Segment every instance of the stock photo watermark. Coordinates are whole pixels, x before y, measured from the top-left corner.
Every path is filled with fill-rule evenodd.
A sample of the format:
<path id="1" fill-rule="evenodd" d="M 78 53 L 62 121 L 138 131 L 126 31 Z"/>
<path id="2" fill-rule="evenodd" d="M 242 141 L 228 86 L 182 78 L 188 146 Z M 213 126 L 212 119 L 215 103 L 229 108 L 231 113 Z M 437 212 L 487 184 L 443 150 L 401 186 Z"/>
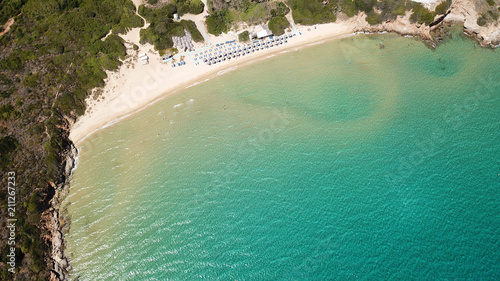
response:
<path id="1" fill-rule="evenodd" d="M 236 176 L 241 176 L 244 169 L 243 163 L 239 162 L 242 158 L 246 162 L 250 162 L 254 160 L 258 157 L 258 153 L 263 151 L 269 143 L 270 143 L 280 134 L 286 131 L 287 127 L 291 122 L 291 113 L 286 109 L 277 109 L 272 112 L 272 117 L 265 122 L 263 126 L 259 129 L 257 133 L 246 139 L 241 142 L 237 150 L 237 155 L 234 155 L 232 160 L 229 160 L 226 165 L 225 165 L 221 174 L 221 182 L 222 186 L 230 186 L 230 182 L 234 180 Z M 234 160 L 235 158 L 239 160 Z"/>
<path id="2" fill-rule="evenodd" d="M 441 126 L 436 128 L 427 136 L 418 140 L 413 143 L 414 151 L 407 155 L 403 155 L 398 158 L 398 163 L 397 167 L 394 171 L 388 172 L 385 176 L 386 181 L 392 186 L 400 186 L 412 175 L 418 171 L 419 167 L 439 152 L 444 140 L 444 136 L 451 131 L 457 131 L 464 125 L 464 121 L 480 108 L 480 105 L 485 102 L 491 97 L 495 89 L 494 85 L 500 84 L 500 81 L 494 81 L 492 77 L 488 77 L 479 79 L 479 84 L 476 88 L 473 93 L 460 103 L 454 105 L 446 110 L 442 117 Z"/>
<path id="3" fill-rule="evenodd" d="M 7 205 L 7 225 L 6 227 L 8 231 L 7 242 L 8 247 L 7 262 L 7 270 L 12 273 L 15 273 L 16 263 L 16 221 L 17 223 L 16 214 L 16 176 L 15 172 L 11 171 L 7 173 L 7 192 L 8 196 Z"/>

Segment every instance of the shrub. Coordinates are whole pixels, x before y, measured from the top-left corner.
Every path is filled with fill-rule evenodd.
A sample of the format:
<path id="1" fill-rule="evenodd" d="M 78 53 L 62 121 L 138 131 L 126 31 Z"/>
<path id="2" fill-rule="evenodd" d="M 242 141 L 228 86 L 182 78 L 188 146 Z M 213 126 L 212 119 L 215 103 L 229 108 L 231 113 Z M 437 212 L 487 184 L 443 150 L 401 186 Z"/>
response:
<path id="1" fill-rule="evenodd" d="M 39 77 L 40 79 L 39 75 L 34 74 L 36 75 L 28 74 L 24 80 L 23 79 L 23 84 L 28 87 L 35 88 L 38 83 Z"/>
<path id="2" fill-rule="evenodd" d="M 0 119 L 3 120 L 8 120 L 12 118 L 17 117 L 19 114 L 11 104 L 7 104 L 0 107 Z"/>
<path id="3" fill-rule="evenodd" d="M 202 1 L 200 0 L 191 0 L 191 1 L 189 5 L 189 12 L 192 14 L 199 14 L 203 12 L 204 10 L 204 5 Z"/>
<path id="4" fill-rule="evenodd" d="M 280 16 L 284 16 L 290 12 L 290 9 L 282 2 L 278 2 L 276 8 L 272 10 L 271 9 L 271 13 L 272 17 Z"/>
<path id="5" fill-rule="evenodd" d="M 437 6 L 435 10 L 437 14 L 445 14 L 447 12 L 448 6 L 447 2 L 445 2 L 447 1 L 443 2 Z"/>
<path id="6" fill-rule="evenodd" d="M 422 4 L 417 2 L 413 2 L 411 5 L 413 14 L 410 17 L 410 21 L 413 22 L 424 23 L 428 25 L 434 21 L 434 17 L 436 16 L 436 12 L 432 12 L 425 8 Z"/>
<path id="7" fill-rule="evenodd" d="M 21 8 L 27 1 L 28 0 L 18 0 L 16 1 L 2 1 L 0 7 L 0 25 L 4 25 L 8 20 L 10 18 L 18 14 Z"/>
<path id="8" fill-rule="evenodd" d="M 10 165 L 11 159 L 10 154 L 17 148 L 19 144 L 17 140 L 13 137 L 11 136 L 7 136 L 0 139 L 0 168 L 4 168 L 8 166 L 9 163 Z"/>
<path id="9" fill-rule="evenodd" d="M 373 9 L 374 5 L 378 2 L 375 0 L 355 0 L 353 1 L 355 5 L 355 6 L 358 11 L 363 11 L 368 14 L 369 13 L 373 11 Z"/>
<path id="10" fill-rule="evenodd" d="M 244 31 L 242 32 L 238 35 L 238 38 L 241 43 L 242 42 L 248 42 L 249 40 L 249 33 L 248 31 Z"/>
<path id="11" fill-rule="evenodd" d="M 481 17 L 477 19 L 477 24 L 480 26 L 485 26 L 487 24 L 487 20 L 485 15 L 482 15 Z"/>
<path id="12" fill-rule="evenodd" d="M 22 68 L 22 66 L 23 66 L 20 58 L 12 55 L 7 58 L 3 60 L 0 61 L 0 68 L 8 70 L 18 70 Z"/>
<path id="13" fill-rule="evenodd" d="M 170 36 L 163 36 L 158 38 L 157 38 L 154 43 L 154 46 L 156 50 L 164 50 L 173 47 L 173 42 Z"/>
<path id="14" fill-rule="evenodd" d="M 11 97 L 9 96 L 15 91 L 12 89 L 10 89 L 6 91 L 0 91 L 0 97 L 5 98 Z"/>
<path id="15" fill-rule="evenodd" d="M 323 1 L 319 0 L 288 0 L 288 3 L 292 10 L 292 14 L 294 19 L 296 23 L 307 25 L 312 25 L 320 23 L 334 22 L 336 18 L 334 13 L 336 9 L 335 1 L 331 1 L 327 4 L 323 6 Z"/>
<path id="16" fill-rule="evenodd" d="M 488 11 L 489 14 L 493 20 L 497 21 L 499 17 L 498 14 L 492 11 Z"/>
<path id="17" fill-rule="evenodd" d="M 283 16 L 279 16 L 281 17 L 276 17 L 271 19 L 269 23 L 269 28 L 273 33 L 273 34 L 278 36 L 283 34 L 285 33 L 284 29 L 290 26 L 290 24 L 287 19 Z"/>
<path id="18" fill-rule="evenodd" d="M 228 31 L 229 31 L 230 24 L 232 23 L 232 19 L 229 12 L 226 10 L 222 10 L 222 11 L 209 15 L 206 20 L 207 28 L 207 29 L 209 33 L 217 36 Z"/>
<path id="19" fill-rule="evenodd" d="M 185 32 L 183 26 L 179 25 L 177 26 L 176 26 L 170 30 L 171 37 L 172 36 L 174 36 L 181 37 L 185 35 Z"/>
<path id="20" fill-rule="evenodd" d="M 256 4 L 250 6 L 246 9 L 245 9 L 243 13 L 240 14 L 239 19 L 250 24 L 257 24 L 266 22 L 268 19 L 267 11 L 263 4 Z"/>
<path id="21" fill-rule="evenodd" d="M 124 14 L 121 18 L 120 22 L 118 24 L 114 25 L 112 29 L 114 34 L 123 34 L 129 31 L 131 28 L 144 26 L 143 25 L 144 23 L 141 17 L 140 17 L 134 13 L 130 13 L 132 14 Z"/>
<path id="22" fill-rule="evenodd" d="M 358 12 L 358 11 L 355 4 L 352 0 L 341 0 L 339 3 L 341 10 L 344 13 L 349 17 L 351 17 L 355 16 Z"/>
<path id="23" fill-rule="evenodd" d="M 374 25 L 382 23 L 382 16 L 374 12 L 371 12 L 367 14 L 366 20 L 370 25 Z"/>
<path id="24" fill-rule="evenodd" d="M 192 37 L 193 41 L 198 42 L 203 42 L 204 40 L 203 36 L 202 35 L 196 26 L 196 25 L 193 21 L 189 20 L 181 20 L 180 23 L 186 30 L 188 30 Z"/>

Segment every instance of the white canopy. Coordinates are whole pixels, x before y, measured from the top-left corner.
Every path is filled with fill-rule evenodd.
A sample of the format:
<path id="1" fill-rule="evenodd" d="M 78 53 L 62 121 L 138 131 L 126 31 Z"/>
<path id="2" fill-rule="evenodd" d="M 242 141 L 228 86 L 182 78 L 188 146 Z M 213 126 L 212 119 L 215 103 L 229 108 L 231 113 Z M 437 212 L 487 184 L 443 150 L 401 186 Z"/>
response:
<path id="1" fill-rule="evenodd" d="M 267 30 L 263 30 L 258 32 L 257 31 L 257 36 L 259 39 L 272 35 L 272 32 L 270 31 L 268 32 Z"/>

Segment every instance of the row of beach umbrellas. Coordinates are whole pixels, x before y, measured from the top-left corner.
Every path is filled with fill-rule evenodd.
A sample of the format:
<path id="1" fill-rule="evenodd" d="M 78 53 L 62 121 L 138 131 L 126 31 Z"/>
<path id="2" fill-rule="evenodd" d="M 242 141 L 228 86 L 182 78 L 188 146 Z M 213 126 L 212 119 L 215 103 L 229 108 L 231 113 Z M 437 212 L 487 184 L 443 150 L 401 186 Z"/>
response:
<path id="1" fill-rule="evenodd" d="M 255 42 L 242 47 L 238 47 L 238 49 L 217 54 L 211 55 L 210 57 L 203 59 L 203 62 L 209 65 L 220 63 L 227 60 L 231 60 L 233 58 L 237 58 L 241 56 L 252 53 L 256 51 L 263 50 L 272 47 L 281 45 L 288 42 L 287 39 L 292 37 L 291 33 L 290 35 L 284 35 L 272 38 L 268 40 L 261 42 Z"/>

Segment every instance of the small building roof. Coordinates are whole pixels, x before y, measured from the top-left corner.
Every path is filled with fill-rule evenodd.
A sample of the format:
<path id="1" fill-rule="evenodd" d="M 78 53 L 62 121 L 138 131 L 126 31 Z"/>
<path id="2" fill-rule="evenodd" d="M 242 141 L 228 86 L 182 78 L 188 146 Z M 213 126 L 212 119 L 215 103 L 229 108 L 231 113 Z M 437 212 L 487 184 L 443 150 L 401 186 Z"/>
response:
<path id="1" fill-rule="evenodd" d="M 272 35 L 272 32 L 270 31 L 268 32 L 267 30 L 263 30 L 258 32 L 257 31 L 257 36 L 259 39 Z"/>

